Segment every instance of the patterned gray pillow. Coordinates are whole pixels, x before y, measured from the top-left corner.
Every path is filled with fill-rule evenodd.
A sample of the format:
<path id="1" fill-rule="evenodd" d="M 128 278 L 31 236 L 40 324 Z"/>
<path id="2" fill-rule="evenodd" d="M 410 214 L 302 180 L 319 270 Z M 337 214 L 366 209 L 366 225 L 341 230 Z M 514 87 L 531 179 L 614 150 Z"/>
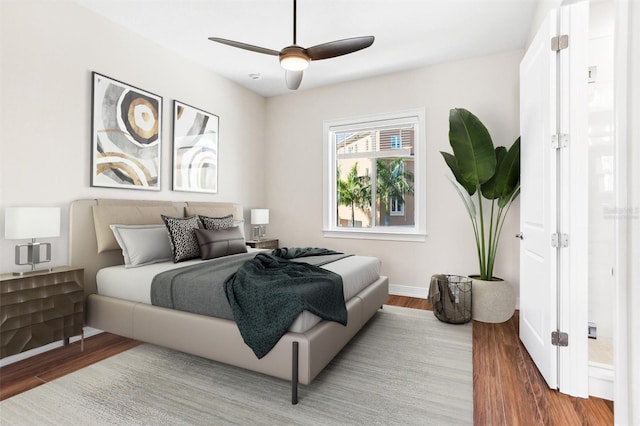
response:
<path id="1" fill-rule="evenodd" d="M 205 229 L 210 230 L 219 230 L 226 229 L 230 228 L 234 226 L 234 222 L 233 215 L 229 215 L 222 217 L 218 218 L 199 215 L 199 219 L 201 220 L 203 224 Z"/>
<path id="2" fill-rule="evenodd" d="M 177 218 L 161 215 L 169 234 L 173 259 L 175 263 L 195 258 L 200 257 L 200 248 L 195 233 L 195 229 L 201 228 L 197 216 L 193 216 L 185 218 Z"/>

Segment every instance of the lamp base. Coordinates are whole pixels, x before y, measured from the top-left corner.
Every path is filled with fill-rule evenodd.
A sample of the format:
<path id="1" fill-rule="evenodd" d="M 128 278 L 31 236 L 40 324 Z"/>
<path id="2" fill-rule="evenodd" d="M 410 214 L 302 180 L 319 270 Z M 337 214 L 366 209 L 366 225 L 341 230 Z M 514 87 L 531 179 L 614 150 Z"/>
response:
<path id="1" fill-rule="evenodd" d="M 15 261 L 16 265 L 31 265 L 31 271 L 12 272 L 14 276 L 20 276 L 39 273 L 51 272 L 52 268 L 36 269 L 36 267 L 42 263 L 51 261 L 51 243 L 37 243 L 34 238 L 31 243 L 16 245 L 15 250 Z M 23 263 L 21 253 L 22 255 L 23 248 L 26 248 L 27 256 L 27 261 Z M 43 248 L 45 251 L 44 255 L 41 253 Z"/>
<path id="2" fill-rule="evenodd" d="M 252 237 L 254 241 L 261 241 L 265 239 L 266 237 L 265 230 L 265 226 L 263 225 L 254 225 L 253 228 L 253 233 Z"/>
<path id="3" fill-rule="evenodd" d="M 24 276 L 41 273 L 49 273 L 53 271 L 53 268 L 49 267 L 51 268 L 38 269 L 36 270 L 34 269 L 26 271 L 13 272 L 12 275 L 15 276 Z"/>

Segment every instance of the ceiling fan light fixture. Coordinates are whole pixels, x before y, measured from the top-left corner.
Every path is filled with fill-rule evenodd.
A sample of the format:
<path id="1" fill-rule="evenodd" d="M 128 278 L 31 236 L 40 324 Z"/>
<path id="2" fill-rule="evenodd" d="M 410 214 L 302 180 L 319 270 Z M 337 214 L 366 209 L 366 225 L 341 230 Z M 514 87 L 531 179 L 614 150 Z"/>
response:
<path id="1" fill-rule="evenodd" d="M 305 69 L 309 66 L 310 59 L 304 50 L 304 49 L 298 46 L 290 46 L 283 49 L 280 53 L 280 63 L 283 68 L 290 71 L 301 71 Z"/>

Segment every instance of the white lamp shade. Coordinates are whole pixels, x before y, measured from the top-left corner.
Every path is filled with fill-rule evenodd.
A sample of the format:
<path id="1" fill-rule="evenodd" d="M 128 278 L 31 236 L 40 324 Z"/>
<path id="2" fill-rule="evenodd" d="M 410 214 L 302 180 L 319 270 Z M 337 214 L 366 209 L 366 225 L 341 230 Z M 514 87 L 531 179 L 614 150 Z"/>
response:
<path id="1" fill-rule="evenodd" d="M 264 225 L 269 223 L 269 210 L 267 209 L 252 209 L 251 212 L 251 223 L 255 225 Z"/>
<path id="2" fill-rule="evenodd" d="M 60 207 L 9 207 L 5 209 L 5 239 L 25 239 L 55 237 L 60 235 Z"/>

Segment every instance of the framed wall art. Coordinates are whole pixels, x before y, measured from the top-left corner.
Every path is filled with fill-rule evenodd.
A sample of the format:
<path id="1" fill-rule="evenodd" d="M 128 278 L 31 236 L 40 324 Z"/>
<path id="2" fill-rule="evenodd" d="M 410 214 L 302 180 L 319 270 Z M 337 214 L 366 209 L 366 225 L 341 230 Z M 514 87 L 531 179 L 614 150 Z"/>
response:
<path id="1" fill-rule="evenodd" d="M 92 170 L 91 185 L 95 187 L 104 187 L 160 191 L 162 112 L 162 97 L 94 72 L 93 71 L 92 98 Z"/>
<path id="2" fill-rule="evenodd" d="M 215 115 L 174 100 L 173 117 L 173 191 L 180 191 L 217 193 L 218 187 L 218 151 L 219 117 Z"/>

